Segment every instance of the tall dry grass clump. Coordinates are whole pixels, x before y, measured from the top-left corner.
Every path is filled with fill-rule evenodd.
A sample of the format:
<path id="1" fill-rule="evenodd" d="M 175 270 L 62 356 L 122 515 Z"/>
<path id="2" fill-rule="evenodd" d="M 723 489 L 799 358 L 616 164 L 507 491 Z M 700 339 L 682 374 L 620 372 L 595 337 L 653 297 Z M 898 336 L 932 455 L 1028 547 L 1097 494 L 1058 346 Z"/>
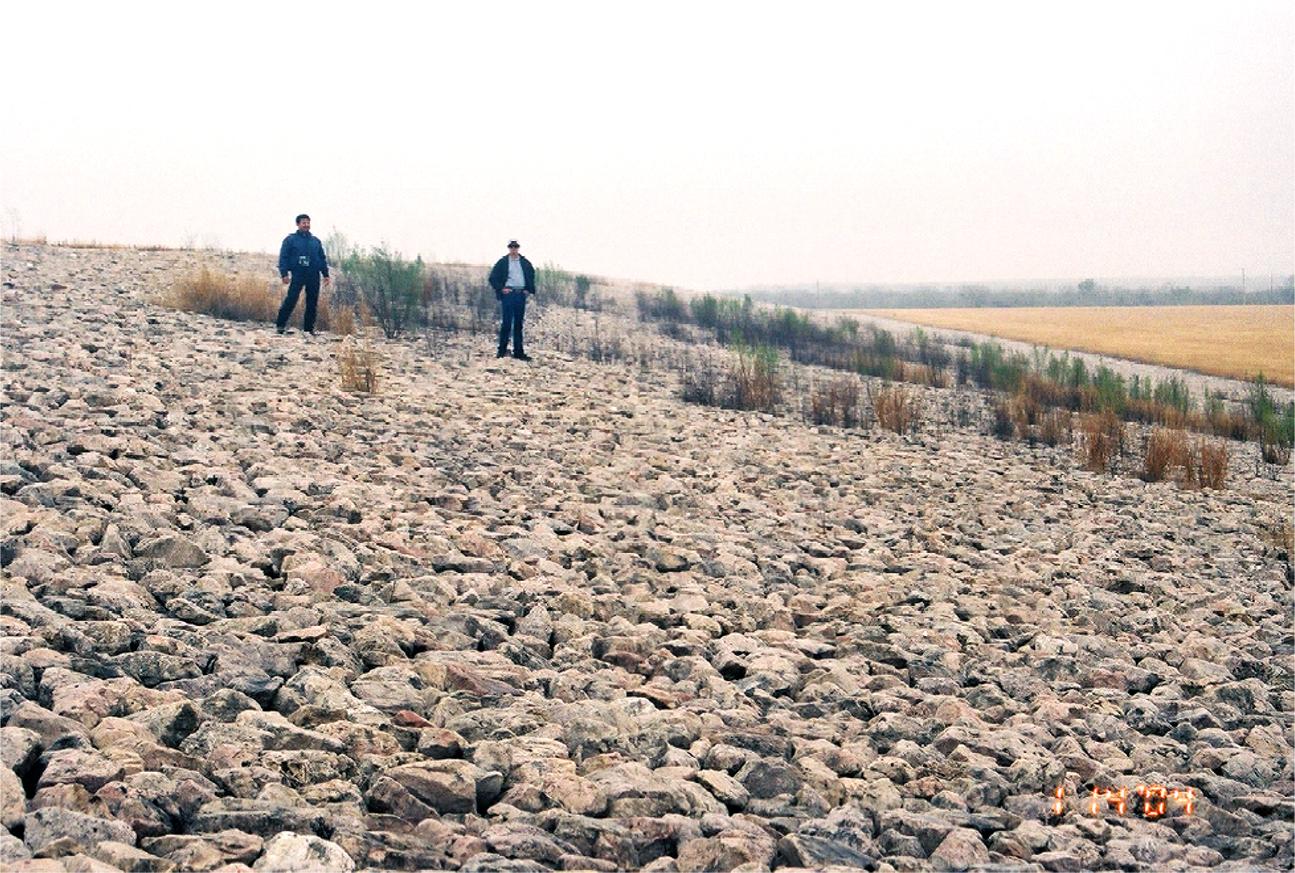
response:
<path id="1" fill-rule="evenodd" d="M 1208 441 L 1203 438 L 1199 442 L 1197 455 L 1199 466 L 1197 478 L 1201 487 L 1222 490 L 1225 486 L 1230 454 L 1228 444 L 1224 441 Z"/>
<path id="2" fill-rule="evenodd" d="M 883 427 L 901 435 L 915 428 L 920 418 L 919 402 L 916 396 L 899 385 L 881 387 L 873 397 L 873 407 L 878 423 Z"/>
<path id="3" fill-rule="evenodd" d="M 730 402 L 724 405 L 741 410 L 775 411 L 781 400 L 782 392 L 782 382 L 777 351 L 770 346 L 760 346 L 752 348 L 739 347 L 729 372 Z"/>
<path id="4" fill-rule="evenodd" d="M 1176 478 L 1181 486 L 1187 488 L 1207 488 L 1219 490 L 1225 487 L 1230 453 L 1226 442 L 1201 438 L 1193 442 L 1184 430 L 1170 428 L 1156 428 L 1147 435 L 1141 476 L 1145 481 L 1153 482 Z"/>
<path id="5" fill-rule="evenodd" d="M 359 344 L 353 336 L 346 336 L 342 342 L 342 347 L 338 357 L 341 387 L 347 391 L 361 393 L 376 393 L 379 386 L 380 359 L 367 337 Z"/>
<path id="6" fill-rule="evenodd" d="M 812 424 L 848 427 L 857 427 L 862 423 L 861 394 L 858 381 L 852 377 L 841 377 L 831 380 L 815 384 L 811 392 L 808 419 Z"/>
<path id="7" fill-rule="evenodd" d="M 1015 431 L 1015 426 L 1012 405 L 1008 400 L 1000 398 L 993 403 L 992 411 L 991 433 L 1000 440 L 1007 441 L 1011 439 Z"/>
<path id="8" fill-rule="evenodd" d="M 686 369 L 681 376 L 680 397 L 685 402 L 708 406 L 720 406 L 722 396 L 719 373 L 714 366 L 707 362 L 697 369 Z"/>
<path id="9" fill-rule="evenodd" d="M 352 308 L 345 306 L 339 306 L 332 320 L 332 332 L 344 337 L 350 336 L 355 333 L 356 319 L 355 312 Z"/>
<path id="10" fill-rule="evenodd" d="M 1123 451 L 1123 424 L 1113 411 L 1108 410 L 1103 412 L 1084 415 L 1080 419 L 1078 450 L 1081 461 L 1085 469 L 1094 472 L 1106 472 L 1110 470 L 1116 457 Z"/>
<path id="11" fill-rule="evenodd" d="M 1187 477 L 1191 478 L 1193 470 L 1191 449 L 1185 432 L 1177 429 L 1155 428 L 1147 436 L 1144 457 L 1143 479 L 1149 482 L 1158 482 L 1168 478 L 1175 469 L 1182 469 Z"/>
<path id="12" fill-rule="evenodd" d="M 1068 410 L 1060 409 L 1053 409 L 1041 415 L 1039 419 L 1039 439 L 1046 445 L 1053 447 L 1068 443 L 1072 437 L 1072 415 Z"/>
<path id="13" fill-rule="evenodd" d="M 205 314 L 224 319 L 240 321 L 274 321 L 282 298 L 266 280 L 249 276 L 233 276 L 204 267 L 181 278 L 163 299 L 164 305 L 183 311 Z"/>
<path id="14" fill-rule="evenodd" d="M 162 305 L 182 311 L 204 314 L 227 320 L 274 323 L 287 286 L 251 276 L 240 276 L 223 273 L 205 266 L 180 279 L 161 299 Z M 317 308 L 316 330 L 331 330 L 332 319 L 327 293 L 321 290 Z M 304 292 L 294 312 L 294 322 L 304 317 Z"/>

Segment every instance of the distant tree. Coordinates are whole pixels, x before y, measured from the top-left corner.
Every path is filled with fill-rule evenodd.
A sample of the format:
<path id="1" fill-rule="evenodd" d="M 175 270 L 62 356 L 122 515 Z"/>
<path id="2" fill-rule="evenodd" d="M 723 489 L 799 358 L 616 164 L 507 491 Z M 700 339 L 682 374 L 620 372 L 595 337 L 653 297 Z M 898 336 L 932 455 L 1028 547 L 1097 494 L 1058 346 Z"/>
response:
<path id="1" fill-rule="evenodd" d="M 1084 294 L 1091 294 L 1096 291 L 1097 287 L 1095 280 L 1091 278 L 1088 278 L 1078 283 L 1077 288 L 1078 291 Z"/>

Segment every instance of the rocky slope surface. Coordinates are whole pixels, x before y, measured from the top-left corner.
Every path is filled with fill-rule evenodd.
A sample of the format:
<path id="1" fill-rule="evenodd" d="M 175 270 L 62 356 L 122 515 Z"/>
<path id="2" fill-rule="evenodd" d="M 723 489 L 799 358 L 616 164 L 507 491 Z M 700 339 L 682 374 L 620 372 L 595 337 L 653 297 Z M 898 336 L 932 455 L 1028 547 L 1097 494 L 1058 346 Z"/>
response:
<path id="1" fill-rule="evenodd" d="M 553 351 L 569 317 L 553 312 L 532 332 L 534 364 L 494 360 L 488 336 L 384 343 L 381 394 L 347 394 L 337 386 L 338 341 L 169 311 L 151 301 L 197 255 L 23 246 L 4 249 L 0 589 L 0 863 L 13 870 L 698 869 L 1045 869 L 1290 868 L 1295 856 L 1291 730 L 1295 701 L 1290 565 L 1264 529 L 1290 513 L 1289 469 L 1277 480 L 1253 477 L 1239 448 L 1229 491 L 1201 492 L 1078 471 L 1067 452 L 1000 443 L 966 429 L 935 428 L 915 440 L 681 404 L 664 368 L 597 363 Z M 1192 813 L 1176 803 L 1160 819 L 1083 809 L 1088 788 L 1141 783 L 1194 789 Z M 221 263 L 266 270 L 269 258 L 211 256 Z M 1051 793 L 1066 789 L 1065 810 L 1052 815 Z"/>

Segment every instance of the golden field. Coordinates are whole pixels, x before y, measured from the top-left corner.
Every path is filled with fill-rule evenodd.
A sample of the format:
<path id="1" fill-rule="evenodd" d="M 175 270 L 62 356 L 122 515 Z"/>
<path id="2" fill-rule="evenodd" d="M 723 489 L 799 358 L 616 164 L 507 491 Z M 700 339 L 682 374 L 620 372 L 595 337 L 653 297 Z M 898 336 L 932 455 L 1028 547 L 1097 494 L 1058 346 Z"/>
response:
<path id="1" fill-rule="evenodd" d="M 1063 349 L 1079 350 L 1235 378 L 1251 378 L 1261 371 L 1268 380 L 1286 386 L 1295 386 L 1295 307 L 1280 305 L 1230 305 L 1220 306 L 995 308 L 850 310 L 842 314 L 870 314 L 926 326 L 967 331 Z"/>

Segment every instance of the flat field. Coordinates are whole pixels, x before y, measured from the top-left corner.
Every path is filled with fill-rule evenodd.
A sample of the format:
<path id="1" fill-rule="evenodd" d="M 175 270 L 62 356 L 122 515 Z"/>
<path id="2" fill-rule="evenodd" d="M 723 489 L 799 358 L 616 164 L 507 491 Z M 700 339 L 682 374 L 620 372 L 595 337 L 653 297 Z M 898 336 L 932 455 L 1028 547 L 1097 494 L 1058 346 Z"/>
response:
<path id="1" fill-rule="evenodd" d="M 1269 381 L 1295 387 L 1295 307 L 1280 305 L 1235 305 L 1223 306 L 993 308 L 853 310 L 844 314 L 871 314 L 932 327 L 971 332 L 1044 345 L 1054 349 L 1070 349 L 1108 355 L 1235 378 L 1251 378 L 1261 371 Z"/>

